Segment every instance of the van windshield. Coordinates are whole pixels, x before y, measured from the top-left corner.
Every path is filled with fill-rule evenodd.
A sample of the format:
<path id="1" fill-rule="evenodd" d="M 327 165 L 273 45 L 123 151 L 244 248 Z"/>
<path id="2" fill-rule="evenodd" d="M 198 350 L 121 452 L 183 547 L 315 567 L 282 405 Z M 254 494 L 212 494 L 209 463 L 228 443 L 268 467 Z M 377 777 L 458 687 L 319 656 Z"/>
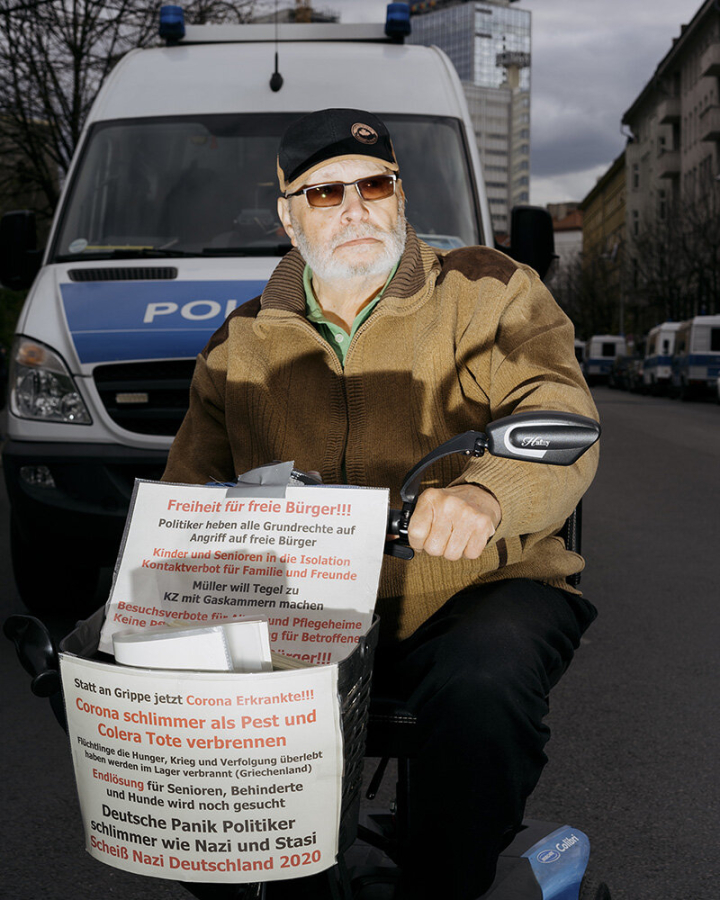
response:
<path id="1" fill-rule="evenodd" d="M 98 123 L 91 128 L 65 204 L 52 255 L 54 261 L 147 256 L 282 255 L 291 247 L 276 214 L 276 157 L 280 135 L 298 115 L 294 114 L 234 114 L 118 120 Z M 408 199 L 407 217 L 422 238 L 443 249 L 480 243 L 482 238 L 467 152 L 458 120 L 445 117 L 385 115 L 401 168 L 400 172 Z"/>

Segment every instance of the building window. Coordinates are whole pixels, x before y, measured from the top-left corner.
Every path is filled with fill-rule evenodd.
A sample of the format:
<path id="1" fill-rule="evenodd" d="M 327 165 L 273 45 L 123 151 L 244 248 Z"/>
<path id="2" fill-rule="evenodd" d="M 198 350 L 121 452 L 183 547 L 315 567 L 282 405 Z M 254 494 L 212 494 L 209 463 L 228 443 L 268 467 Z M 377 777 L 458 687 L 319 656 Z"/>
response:
<path id="1" fill-rule="evenodd" d="M 700 184 L 709 189 L 712 175 L 712 156 L 707 156 L 700 162 Z"/>
<path id="2" fill-rule="evenodd" d="M 635 163 L 632 168 L 632 185 L 633 189 L 639 189 L 640 185 L 640 181 L 639 164 Z"/>
<path id="3" fill-rule="evenodd" d="M 639 234 L 639 210 L 632 210 L 632 227 L 633 235 L 637 237 Z"/>

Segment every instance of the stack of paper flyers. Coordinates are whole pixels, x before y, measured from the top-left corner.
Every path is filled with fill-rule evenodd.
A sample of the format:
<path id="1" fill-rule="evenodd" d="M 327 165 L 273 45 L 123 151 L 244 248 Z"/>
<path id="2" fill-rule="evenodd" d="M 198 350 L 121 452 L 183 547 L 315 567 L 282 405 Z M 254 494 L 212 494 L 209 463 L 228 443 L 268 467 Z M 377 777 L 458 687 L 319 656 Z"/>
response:
<path id="1" fill-rule="evenodd" d="M 273 667 L 269 641 L 268 621 L 263 618 L 247 618 L 213 626 L 190 628 L 169 628 L 165 626 L 151 628 L 138 632 L 115 632 L 112 637 L 116 662 L 128 666 L 174 670 L 254 672 L 271 671 Z"/>

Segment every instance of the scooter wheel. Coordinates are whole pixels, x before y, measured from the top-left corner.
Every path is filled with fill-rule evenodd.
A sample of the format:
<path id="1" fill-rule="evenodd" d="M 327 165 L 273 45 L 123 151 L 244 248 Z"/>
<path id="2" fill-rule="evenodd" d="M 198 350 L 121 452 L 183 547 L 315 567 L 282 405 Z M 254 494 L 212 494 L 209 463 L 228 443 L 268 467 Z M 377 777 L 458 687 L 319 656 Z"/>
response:
<path id="1" fill-rule="evenodd" d="M 580 887 L 579 896 L 579 900 L 612 900 L 608 886 L 604 882 L 600 882 L 591 876 L 586 875 L 583 879 Z"/>

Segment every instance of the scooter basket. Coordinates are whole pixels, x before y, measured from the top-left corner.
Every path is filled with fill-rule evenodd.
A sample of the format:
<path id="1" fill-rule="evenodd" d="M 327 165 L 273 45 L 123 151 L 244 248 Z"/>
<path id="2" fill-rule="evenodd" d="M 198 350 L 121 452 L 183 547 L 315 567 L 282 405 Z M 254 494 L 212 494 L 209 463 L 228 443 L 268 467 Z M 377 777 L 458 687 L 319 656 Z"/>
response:
<path id="1" fill-rule="evenodd" d="M 373 660 L 379 632 L 379 620 L 376 616 L 372 625 L 366 634 L 361 637 L 357 645 L 350 655 L 338 663 L 338 682 L 343 740 L 343 772 L 339 844 L 339 853 L 345 852 L 356 840 L 367 728 Z M 60 651 L 86 659 L 112 663 L 112 658 L 97 651 L 105 610 L 101 608 L 89 618 L 78 623 L 75 629 L 60 642 Z"/>

